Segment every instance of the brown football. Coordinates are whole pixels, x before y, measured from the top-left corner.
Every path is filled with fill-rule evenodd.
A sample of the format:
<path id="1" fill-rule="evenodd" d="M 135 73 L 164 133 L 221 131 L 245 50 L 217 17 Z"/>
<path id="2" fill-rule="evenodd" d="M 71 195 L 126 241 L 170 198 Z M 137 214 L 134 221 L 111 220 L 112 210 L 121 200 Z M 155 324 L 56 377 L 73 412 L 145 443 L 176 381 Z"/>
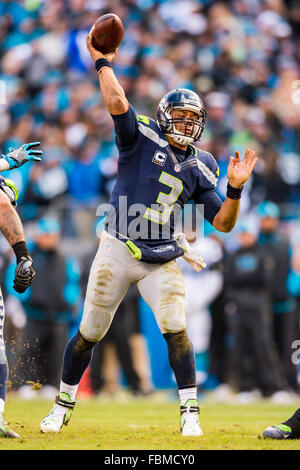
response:
<path id="1" fill-rule="evenodd" d="M 120 44 L 123 38 L 124 32 L 124 28 L 121 19 L 116 15 L 112 13 L 103 15 L 97 19 L 93 26 L 92 31 L 92 43 L 95 48 L 104 54 L 107 54 L 115 51 Z"/>

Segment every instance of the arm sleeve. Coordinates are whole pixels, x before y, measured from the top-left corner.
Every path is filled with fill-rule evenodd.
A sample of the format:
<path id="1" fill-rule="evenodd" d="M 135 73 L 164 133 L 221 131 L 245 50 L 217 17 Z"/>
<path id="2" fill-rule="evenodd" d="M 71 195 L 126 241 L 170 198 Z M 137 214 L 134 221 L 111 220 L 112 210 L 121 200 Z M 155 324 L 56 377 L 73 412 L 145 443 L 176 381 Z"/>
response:
<path id="1" fill-rule="evenodd" d="M 120 148 L 129 147 L 135 141 L 138 136 L 138 124 L 136 115 L 131 105 L 130 105 L 127 112 L 119 115 L 111 115 L 114 122 L 116 137 L 117 146 Z"/>
<path id="2" fill-rule="evenodd" d="M 215 216 L 218 212 L 222 206 L 223 202 L 214 189 L 207 189 L 203 191 L 199 190 L 194 193 L 193 199 L 196 204 L 202 204 L 204 211 L 204 218 L 212 224 Z"/>

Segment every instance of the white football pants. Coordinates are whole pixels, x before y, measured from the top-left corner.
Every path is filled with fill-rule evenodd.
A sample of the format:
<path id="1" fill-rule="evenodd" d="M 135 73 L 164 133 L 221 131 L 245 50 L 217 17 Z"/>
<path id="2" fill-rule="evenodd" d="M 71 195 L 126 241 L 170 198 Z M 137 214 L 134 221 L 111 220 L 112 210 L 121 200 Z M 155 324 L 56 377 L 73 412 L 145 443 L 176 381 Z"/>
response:
<path id="1" fill-rule="evenodd" d="M 99 247 L 91 267 L 84 306 L 83 315 L 79 330 L 86 340 L 96 342 L 102 338 L 109 328 L 118 307 L 125 295 L 131 283 L 135 282 L 142 297 L 152 310 L 162 334 L 167 333 L 175 333 L 183 330 L 186 326 L 184 307 L 185 299 L 185 291 L 184 280 L 180 268 L 175 260 L 161 264 L 151 264 L 142 262 L 133 258 L 125 244 L 116 238 L 103 231 L 100 240 Z"/>

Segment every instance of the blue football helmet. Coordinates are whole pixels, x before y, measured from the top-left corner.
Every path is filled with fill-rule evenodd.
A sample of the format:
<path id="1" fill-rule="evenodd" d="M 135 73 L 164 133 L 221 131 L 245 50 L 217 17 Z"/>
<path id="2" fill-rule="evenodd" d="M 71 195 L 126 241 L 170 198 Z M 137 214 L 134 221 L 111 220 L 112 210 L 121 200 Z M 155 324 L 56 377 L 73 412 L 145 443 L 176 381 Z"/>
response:
<path id="1" fill-rule="evenodd" d="M 180 88 L 168 92 L 161 100 L 158 106 L 157 113 L 157 123 L 163 133 L 172 137 L 179 145 L 188 145 L 193 143 L 200 139 L 205 127 L 206 117 L 207 113 L 201 100 L 196 93 L 188 89 Z M 197 115 L 197 119 L 185 118 L 173 118 L 173 109 L 187 110 L 195 112 Z M 180 122 L 185 124 L 184 132 L 179 131 L 175 125 Z"/>

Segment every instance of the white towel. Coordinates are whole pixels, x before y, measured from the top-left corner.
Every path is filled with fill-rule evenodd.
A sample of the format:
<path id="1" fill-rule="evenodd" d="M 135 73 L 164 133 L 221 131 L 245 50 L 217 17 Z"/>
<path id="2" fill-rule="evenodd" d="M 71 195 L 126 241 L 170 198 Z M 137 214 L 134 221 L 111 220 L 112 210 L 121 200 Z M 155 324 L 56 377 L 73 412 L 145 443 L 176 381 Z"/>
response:
<path id="1" fill-rule="evenodd" d="M 205 262 L 201 256 L 197 251 L 192 249 L 186 239 L 185 235 L 181 232 L 174 235 L 174 237 L 178 244 L 180 246 L 184 249 L 184 253 L 183 258 L 184 259 L 198 272 L 202 269 L 206 267 L 206 263 Z"/>

